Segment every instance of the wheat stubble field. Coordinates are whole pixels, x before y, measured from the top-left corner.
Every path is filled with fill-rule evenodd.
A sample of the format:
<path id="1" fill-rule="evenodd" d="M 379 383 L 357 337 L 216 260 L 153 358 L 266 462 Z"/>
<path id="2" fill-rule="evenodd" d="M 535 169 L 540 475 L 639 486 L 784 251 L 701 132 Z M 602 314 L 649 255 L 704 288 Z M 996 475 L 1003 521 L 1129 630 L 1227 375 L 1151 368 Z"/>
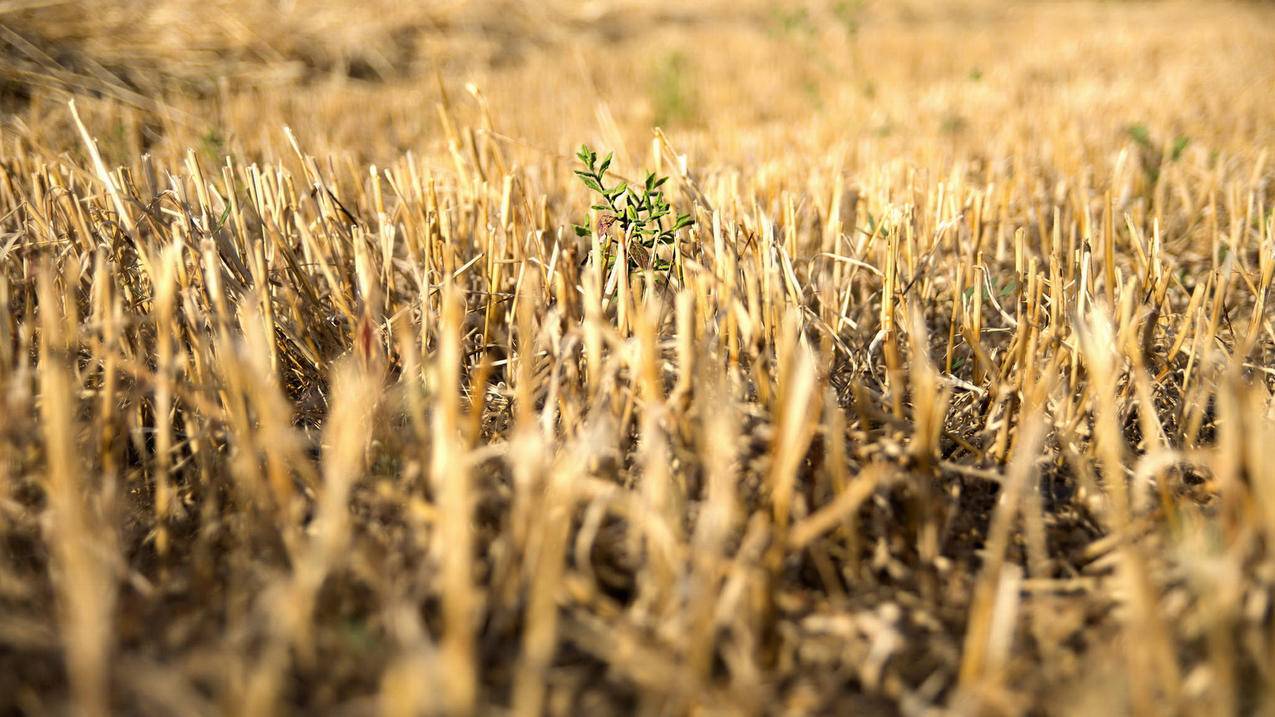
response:
<path id="1" fill-rule="evenodd" d="M 0 713 L 40 715 L 734 715 L 1230 715 L 1275 711 L 1275 313 L 1268 306 L 1275 263 L 1275 6 L 1257 2 L 625 2 L 472 3 L 0 0 Z"/>

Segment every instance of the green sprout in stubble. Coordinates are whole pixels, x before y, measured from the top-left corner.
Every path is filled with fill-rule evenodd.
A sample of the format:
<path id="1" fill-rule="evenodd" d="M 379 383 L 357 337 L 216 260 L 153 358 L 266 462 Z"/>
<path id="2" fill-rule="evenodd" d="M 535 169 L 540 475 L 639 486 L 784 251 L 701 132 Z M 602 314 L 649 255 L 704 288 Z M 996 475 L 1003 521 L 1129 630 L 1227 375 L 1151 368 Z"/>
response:
<path id="1" fill-rule="evenodd" d="M 652 64 L 649 88 L 649 93 L 654 111 L 653 124 L 660 126 L 694 122 L 699 111 L 696 89 L 692 80 L 690 65 L 685 55 L 679 51 L 672 51 Z"/>
<path id="2" fill-rule="evenodd" d="M 1151 132 L 1145 124 L 1137 123 L 1127 127 L 1126 132 L 1138 148 L 1139 160 L 1149 184 L 1153 187 L 1159 182 L 1162 167 L 1165 163 L 1178 162 L 1191 142 L 1189 136 L 1177 135 L 1169 147 L 1165 147 L 1153 139 Z"/>
<path id="3" fill-rule="evenodd" d="M 597 234 L 604 235 L 615 224 L 629 243 L 628 262 L 630 271 L 649 268 L 662 271 L 671 268 L 670 262 L 657 256 L 658 249 L 675 243 L 678 230 L 694 225 L 694 219 L 688 214 L 678 214 L 675 218 L 662 189 L 668 178 L 648 172 L 640 188 L 634 188 L 622 179 L 612 186 L 607 186 L 606 174 L 612 161 L 612 153 L 599 161 L 597 154 L 586 145 L 582 145 L 577 155 L 584 168 L 574 172 L 588 188 L 602 198 L 590 208 L 597 212 Z M 578 236 L 589 236 L 592 231 L 587 221 L 574 227 Z"/>

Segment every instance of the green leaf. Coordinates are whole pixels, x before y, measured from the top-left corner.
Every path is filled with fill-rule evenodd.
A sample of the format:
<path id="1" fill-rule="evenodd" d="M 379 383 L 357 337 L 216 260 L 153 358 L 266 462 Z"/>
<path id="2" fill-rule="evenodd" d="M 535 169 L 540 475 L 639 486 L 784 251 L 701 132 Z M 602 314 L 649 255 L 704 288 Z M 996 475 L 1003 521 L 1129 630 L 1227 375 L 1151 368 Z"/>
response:
<path id="1" fill-rule="evenodd" d="M 1132 125 L 1127 128 L 1128 135 L 1137 143 L 1145 148 L 1150 148 L 1152 144 L 1151 139 L 1150 132 L 1146 125 L 1140 123 Z"/>
<path id="2" fill-rule="evenodd" d="M 612 161 L 613 153 L 608 153 L 601 163 L 599 169 L 599 173 L 605 173 L 609 167 Z"/>
<path id="3" fill-rule="evenodd" d="M 216 230 L 219 231 L 225 226 L 231 211 L 232 207 L 231 205 L 228 205 L 218 221 Z"/>
<path id="4" fill-rule="evenodd" d="M 586 227 L 582 225 L 573 225 L 574 230 L 576 235 L 580 237 L 586 237 L 590 235 L 591 231 Z"/>
<path id="5" fill-rule="evenodd" d="M 1189 137 L 1183 136 L 1179 136 L 1175 138 L 1170 155 L 1171 161 L 1178 161 L 1187 147 L 1188 147 L 1191 141 Z"/>

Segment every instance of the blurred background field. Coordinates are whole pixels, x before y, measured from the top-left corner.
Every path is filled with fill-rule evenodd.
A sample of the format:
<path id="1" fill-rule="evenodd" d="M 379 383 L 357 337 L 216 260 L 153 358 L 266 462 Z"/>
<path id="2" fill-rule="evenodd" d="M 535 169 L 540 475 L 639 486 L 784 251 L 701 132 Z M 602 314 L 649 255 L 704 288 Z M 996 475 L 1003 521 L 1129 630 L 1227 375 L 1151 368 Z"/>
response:
<path id="1" fill-rule="evenodd" d="M 68 91 L 110 98 L 92 124 L 107 154 L 181 152 L 187 147 L 259 154 L 279 144 L 279 127 L 288 123 L 320 151 L 386 163 L 407 151 L 435 147 L 440 139 L 436 106 L 445 90 L 458 113 L 478 112 L 462 87 L 471 82 L 485 92 L 502 133 L 565 155 L 581 138 L 618 144 L 621 151 L 644 152 L 652 125 L 675 129 L 723 161 L 747 158 L 742 143 L 770 141 L 849 150 L 867 140 L 887 151 L 989 151 L 1036 137 L 1071 143 L 1065 151 L 1090 152 L 1134 124 L 1177 137 L 1208 133 L 1211 140 L 1247 144 L 1271 140 L 1265 97 L 1271 85 L 1269 6 L 1205 2 L 1003 3 L 975 1 L 881 3 L 853 0 L 813 3 L 725 2 L 373 3 L 274 2 L 60 2 L 11 0 L 2 8 L 5 93 L 17 121 L 48 131 L 68 125 L 63 100 Z"/>
<path id="2" fill-rule="evenodd" d="M 1268 294 L 1275 267 L 1275 6 L 1268 2 L 899 0 L 705 1 L 0 0 L 0 714 L 1266 714 L 1275 708 L 1275 463 L 1275 336 Z M 667 201 L 696 221 L 667 245 L 643 247 L 588 207 L 597 200 L 574 174 L 580 144 L 613 156 L 612 177 L 667 176 Z"/>

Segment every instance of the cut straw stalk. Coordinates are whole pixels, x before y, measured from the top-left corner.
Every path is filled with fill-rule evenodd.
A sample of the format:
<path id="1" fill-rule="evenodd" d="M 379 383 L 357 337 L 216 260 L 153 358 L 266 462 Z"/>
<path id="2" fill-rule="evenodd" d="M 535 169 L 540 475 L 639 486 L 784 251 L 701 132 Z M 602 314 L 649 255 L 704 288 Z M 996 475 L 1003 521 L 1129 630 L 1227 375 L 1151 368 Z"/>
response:
<path id="1" fill-rule="evenodd" d="M 69 365 L 73 343 L 62 330 L 74 306 L 63 302 L 55 288 L 53 270 L 45 264 L 38 273 L 39 313 L 41 332 L 39 373 L 41 434 L 48 459 L 45 487 L 49 502 L 49 530 L 46 536 L 53 558 L 61 644 L 76 712 L 91 717 L 109 715 L 109 667 L 113 646 L 111 618 L 117 594 L 110 566 L 113 541 L 108 528 L 100 523 L 91 505 L 95 494 L 87 480 L 77 439 L 76 414 L 77 401 Z"/>

